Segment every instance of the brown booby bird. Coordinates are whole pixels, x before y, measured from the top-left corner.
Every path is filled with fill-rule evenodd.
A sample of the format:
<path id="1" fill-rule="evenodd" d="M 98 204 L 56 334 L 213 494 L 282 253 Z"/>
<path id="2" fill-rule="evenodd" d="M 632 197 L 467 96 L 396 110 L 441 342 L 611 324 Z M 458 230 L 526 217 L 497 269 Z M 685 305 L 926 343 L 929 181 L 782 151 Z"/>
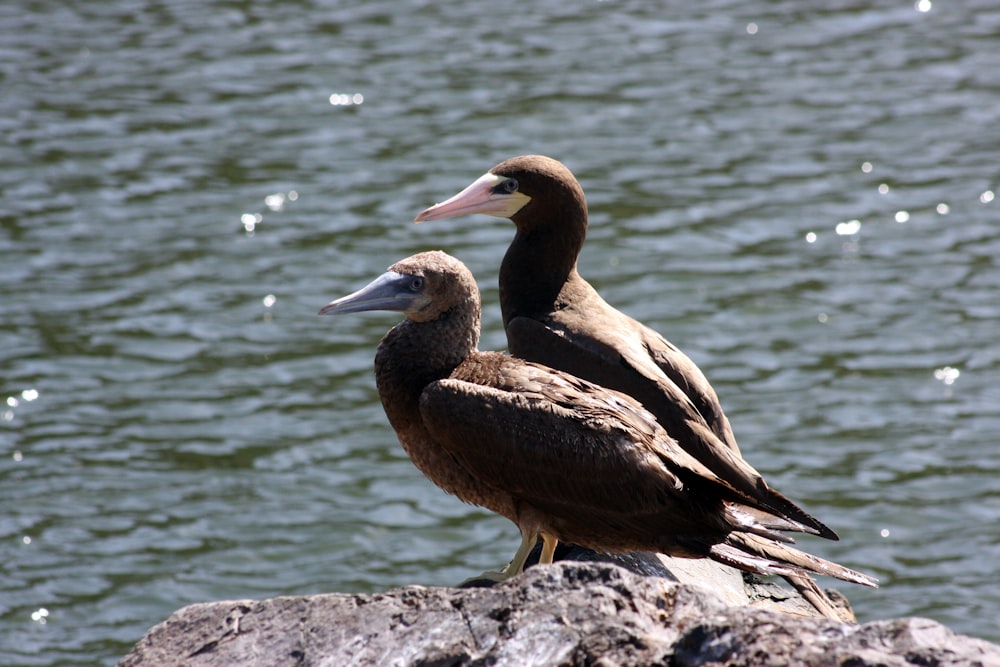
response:
<path id="1" fill-rule="evenodd" d="M 783 531 L 815 533 L 816 529 L 778 511 L 726 481 L 686 451 L 636 399 L 551 368 L 500 353 L 478 351 L 481 305 L 475 280 L 463 263 L 437 250 L 403 259 L 363 289 L 329 303 L 320 310 L 321 315 L 377 310 L 404 312 L 406 318 L 383 337 L 375 356 L 376 385 L 387 416 L 410 460 L 432 481 L 447 492 L 507 517 L 519 527 L 523 542 L 505 575 L 518 574 L 537 539 L 544 541 L 540 562 L 551 562 L 556 542 L 562 540 L 604 551 L 655 551 L 683 557 L 704 557 L 751 572 L 811 580 L 810 573 L 827 575 L 869 586 L 877 586 L 873 578 L 790 547 Z"/>
<path id="2" fill-rule="evenodd" d="M 838 539 L 836 533 L 767 486 L 760 474 L 744 460 L 716 393 L 695 363 L 657 332 L 610 306 L 578 272 L 576 264 L 586 236 L 588 221 L 586 198 L 577 178 L 562 163 L 541 155 L 526 155 L 503 161 L 456 195 L 419 213 L 415 222 L 438 220 L 468 214 L 481 213 L 510 219 L 516 226 L 516 234 L 502 261 L 499 278 L 501 310 L 511 355 L 541 363 L 627 394 L 641 402 L 688 453 L 729 484 L 778 514 L 785 514 L 828 539 Z"/>

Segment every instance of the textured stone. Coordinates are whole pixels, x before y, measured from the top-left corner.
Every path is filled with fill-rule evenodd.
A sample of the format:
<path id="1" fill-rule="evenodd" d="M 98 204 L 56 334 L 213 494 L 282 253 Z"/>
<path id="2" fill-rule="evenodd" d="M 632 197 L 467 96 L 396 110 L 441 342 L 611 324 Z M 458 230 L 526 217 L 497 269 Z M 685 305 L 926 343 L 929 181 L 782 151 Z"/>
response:
<path id="1" fill-rule="evenodd" d="M 653 577 L 643 577 L 609 564 L 564 562 L 530 569 L 520 576 L 491 588 L 431 588 L 411 586 L 375 595 L 333 594 L 197 604 L 185 607 L 151 630 L 118 665 L 125 667 L 272 665 L 348 666 L 429 665 L 649 665 L 754 666 L 773 665 L 840 666 L 967 665 L 1000 666 L 1000 647 L 985 641 L 958 635 L 934 621 L 912 618 L 853 625 L 729 604 L 700 588 Z"/>

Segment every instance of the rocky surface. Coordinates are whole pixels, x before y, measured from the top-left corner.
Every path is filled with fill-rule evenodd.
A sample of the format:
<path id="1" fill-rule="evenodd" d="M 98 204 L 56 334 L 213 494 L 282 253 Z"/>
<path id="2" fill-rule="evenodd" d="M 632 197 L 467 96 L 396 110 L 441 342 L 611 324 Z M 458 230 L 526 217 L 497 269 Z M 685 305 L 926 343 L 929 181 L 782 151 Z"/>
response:
<path id="1" fill-rule="evenodd" d="M 151 630 L 118 665 L 125 667 L 272 665 L 350 666 L 431 665 L 658 665 L 749 666 L 778 665 L 903 666 L 1000 665 L 1000 646 L 954 633 L 934 621 L 912 618 L 852 625 L 733 604 L 698 587 L 654 577 L 644 577 L 610 564 L 565 562 L 529 569 L 525 574 L 491 588 L 431 588 L 411 586 L 375 595 L 334 594 L 196 604 L 182 609 Z"/>
<path id="2" fill-rule="evenodd" d="M 598 552 L 582 547 L 560 543 L 556 549 L 555 560 L 614 563 L 636 574 L 665 578 L 671 581 L 688 584 L 704 589 L 730 605 L 749 606 L 803 616 L 822 616 L 817 610 L 795 591 L 707 559 L 682 558 L 647 552 L 613 553 Z M 831 601 L 846 620 L 855 621 L 854 614 L 846 598 L 836 591 L 829 590 Z M 493 586 L 495 580 L 481 580 L 474 578 L 463 583 L 462 586 Z M 541 550 L 539 544 L 526 561 L 529 567 L 536 564 Z"/>

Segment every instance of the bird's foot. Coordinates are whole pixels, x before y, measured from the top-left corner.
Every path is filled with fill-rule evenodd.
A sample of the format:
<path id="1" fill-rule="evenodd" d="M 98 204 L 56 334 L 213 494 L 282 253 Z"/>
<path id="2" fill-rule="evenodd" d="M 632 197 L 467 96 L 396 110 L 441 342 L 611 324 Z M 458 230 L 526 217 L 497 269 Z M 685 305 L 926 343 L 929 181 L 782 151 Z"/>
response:
<path id="1" fill-rule="evenodd" d="M 486 571 L 480 574 L 464 580 L 459 586 L 462 588 L 491 587 L 496 584 L 504 581 L 515 575 L 507 570 L 509 566 L 500 571 Z"/>

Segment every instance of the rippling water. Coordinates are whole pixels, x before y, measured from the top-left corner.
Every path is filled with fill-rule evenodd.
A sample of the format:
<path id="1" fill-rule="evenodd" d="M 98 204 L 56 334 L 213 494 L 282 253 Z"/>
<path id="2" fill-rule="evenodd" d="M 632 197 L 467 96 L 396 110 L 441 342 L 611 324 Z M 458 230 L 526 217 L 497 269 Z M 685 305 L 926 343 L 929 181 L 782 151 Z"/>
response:
<path id="1" fill-rule="evenodd" d="M 698 361 L 719 392 L 745 453 L 770 480 L 842 533 L 840 543 L 805 542 L 812 551 L 879 575 L 881 591 L 844 587 L 862 620 L 923 614 L 970 634 L 999 640 L 1000 397 L 998 156 L 1000 152 L 1000 11 L 993 2 L 772 2 L 642 3 L 634 2 L 536 3 L 530 7 L 373 2 L 359 6 L 317 1 L 258 6 L 236 2 L 61 3 L 42 0 L 0 7 L 0 281 L 0 653 L 10 665 L 112 664 L 151 626 L 182 605 L 205 600 L 452 583 L 506 561 L 518 542 L 513 525 L 438 492 L 406 459 L 381 413 L 370 372 L 374 348 L 395 315 L 320 319 L 318 306 L 365 283 L 394 261 L 419 250 L 440 247 L 461 257 L 481 280 L 486 306 L 483 348 L 503 348 L 495 280 L 512 229 L 508 222 L 481 217 L 412 226 L 415 212 L 455 192 L 502 158 L 530 151 L 558 156 L 576 172 L 588 193 L 593 224 L 580 268 L 611 302 L 663 332 Z"/>

